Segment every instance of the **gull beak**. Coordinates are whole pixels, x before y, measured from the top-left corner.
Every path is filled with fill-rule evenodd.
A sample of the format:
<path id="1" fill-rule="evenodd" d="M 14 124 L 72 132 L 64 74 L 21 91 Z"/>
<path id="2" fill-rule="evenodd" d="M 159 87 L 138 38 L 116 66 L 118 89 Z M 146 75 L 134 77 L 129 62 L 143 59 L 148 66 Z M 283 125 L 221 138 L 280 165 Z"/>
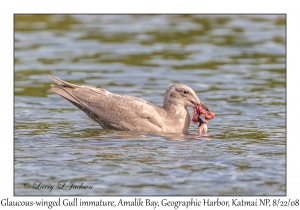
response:
<path id="1" fill-rule="evenodd" d="M 200 103 L 197 103 L 197 104 L 207 111 L 209 111 L 209 110 L 206 105 L 202 102 L 200 100 Z"/>
<path id="2" fill-rule="evenodd" d="M 209 110 L 205 104 L 198 99 L 199 102 L 195 102 L 191 100 L 188 101 L 192 104 L 192 107 L 194 108 L 196 104 L 200 106 L 207 111 L 209 111 Z"/>

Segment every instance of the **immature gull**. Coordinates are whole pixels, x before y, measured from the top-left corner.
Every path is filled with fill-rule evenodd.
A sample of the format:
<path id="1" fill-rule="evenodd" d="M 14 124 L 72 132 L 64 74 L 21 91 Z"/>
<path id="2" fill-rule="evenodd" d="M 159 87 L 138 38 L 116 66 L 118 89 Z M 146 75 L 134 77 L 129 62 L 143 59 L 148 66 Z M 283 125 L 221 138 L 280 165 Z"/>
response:
<path id="1" fill-rule="evenodd" d="M 153 104 L 145 100 L 136 97 L 123 95 L 114 94 L 104 89 L 85 85 L 81 86 L 69 83 L 49 75 L 52 80 L 58 84 L 57 86 L 51 84 L 51 90 L 68 100 L 77 107 L 88 115 L 92 119 L 98 123 L 104 128 L 112 129 L 161 134 L 165 133 L 182 134 L 188 134 L 191 119 L 187 107 L 195 108 L 200 106 L 203 109 L 209 111 L 205 104 L 200 101 L 193 89 L 183 84 L 175 84 L 169 87 L 165 93 L 162 107 Z"/>

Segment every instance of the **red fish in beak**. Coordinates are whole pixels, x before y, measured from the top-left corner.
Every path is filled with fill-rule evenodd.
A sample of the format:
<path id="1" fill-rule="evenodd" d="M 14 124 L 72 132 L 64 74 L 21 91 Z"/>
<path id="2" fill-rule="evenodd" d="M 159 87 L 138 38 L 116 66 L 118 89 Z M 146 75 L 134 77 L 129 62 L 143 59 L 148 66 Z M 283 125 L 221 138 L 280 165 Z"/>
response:
<path id="1" fill-rule="evenodd" d="M 194 108 L 192 120 L 193 123 L 199 123 L 199 124 L 197 132 L 200 135 L 202 135 L 206 133 L 208 129 L 207 127 L 208 121 L 208 120 L 212 120 L 215 116 L 215 113 L 211 112 L 210 112 L 206 106 L 204 108 L 202 104 L 194 104 Z"/>

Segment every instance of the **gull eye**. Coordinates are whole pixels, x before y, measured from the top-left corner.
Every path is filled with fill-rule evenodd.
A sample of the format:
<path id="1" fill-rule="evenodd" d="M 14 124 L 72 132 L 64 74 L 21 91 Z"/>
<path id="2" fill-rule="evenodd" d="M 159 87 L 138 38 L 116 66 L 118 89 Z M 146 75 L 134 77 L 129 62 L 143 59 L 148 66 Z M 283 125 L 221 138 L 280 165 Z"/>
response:
<path id="1" fill-rule="evenodd" d="M 186 94 L 189 92 L 185 90 L 184 89 L 183 93 Z"/>

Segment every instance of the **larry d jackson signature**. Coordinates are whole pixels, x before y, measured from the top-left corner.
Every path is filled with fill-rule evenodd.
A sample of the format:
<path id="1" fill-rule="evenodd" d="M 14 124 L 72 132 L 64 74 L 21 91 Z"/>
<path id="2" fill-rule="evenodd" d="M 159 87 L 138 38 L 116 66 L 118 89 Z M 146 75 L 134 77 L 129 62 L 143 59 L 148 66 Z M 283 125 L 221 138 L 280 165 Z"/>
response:
<path id="1" fill-rule="evenodd" d="M 91 185 L 86 185 L 83 183 L 79 184 L 74 182 L 63 181 L 59 181 L 56 186 L 56 189 L 64 190 L 69 191 L 73 189 L 77 190 L 80 189 L 91 189 L 94 187 Z M 33 182 L 25 182 L 22 184 L 23 188 L 29 189 L 28 188 L 40 190 L 50 190 L 50 193 L 55 187 L 55 185 L 48 184 L 44 184 L 43 181 L 37 181 Z"/>

